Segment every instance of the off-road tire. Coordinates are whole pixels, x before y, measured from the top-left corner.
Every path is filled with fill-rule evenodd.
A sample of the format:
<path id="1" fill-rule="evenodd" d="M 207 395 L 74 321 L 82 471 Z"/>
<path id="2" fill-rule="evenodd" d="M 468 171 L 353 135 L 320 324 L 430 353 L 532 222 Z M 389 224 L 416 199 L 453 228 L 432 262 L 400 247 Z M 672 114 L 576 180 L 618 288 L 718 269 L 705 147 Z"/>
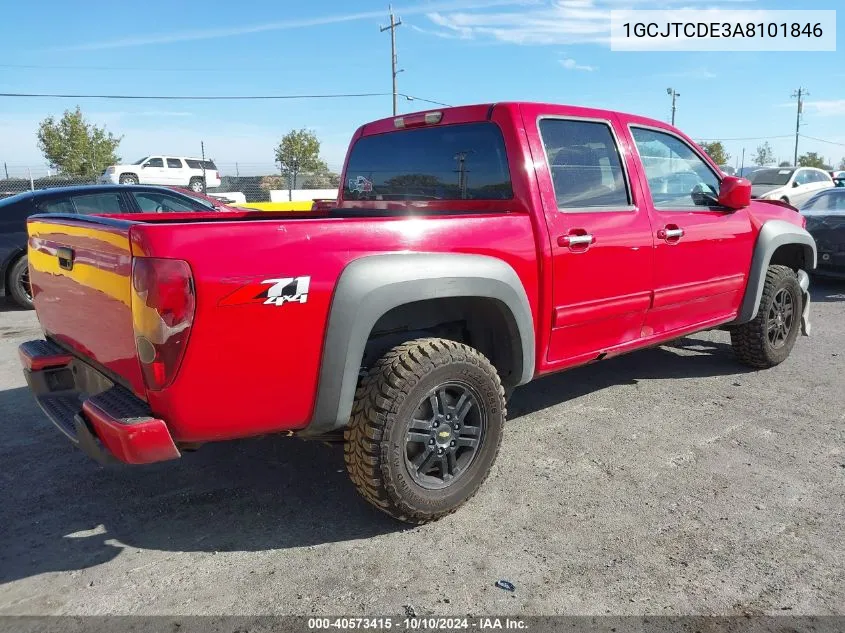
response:
<path id="1" fill-rule="evenodd" d="M 196 193 L 203 193 L 205 188 L 203 185 L 203 179 L 199 177 L 195 177 L 190 179 L 189 184 L 189 189 Z"/>
<path id="2" fill-rule="evenodd" d="M 752 321 L 732 328 L 730 333 L 732 346 L 739 361 L 753 368 L 769 368 L 778 365 L 788 357 L 795 343 L 801 324 L 801 317 L 803 309 L 803 294 L 795 273 L 790 267 L 779 265 L 768 266 L 763 290 L 757 315 Z M 779 348 L 773 347 L 768 337 L 768 329 L 769 313 L 776 295 L 783 289 L 791 295 L 793 308 L 793 318 L 784 345 Z"/>
<path id="3" fill-rule="evenodd" d="M 139 183 L 138 177 L 132 174 L 121 174 L 119 178 L 119 184 L 134 185 Z"/>
<path id="4" fill-rule="evenodd" d="M 10 267 L 8 278 L 7 290 L 12 299 L 21 307 L 31 309 L 33 304 L 30 294 L 23 287 L 24 282 L 28 277 L 28 261 L 26 256 L 22 256 Z"/>
<path id="5" fill-rule="evenodd" d="M 393 347 L 372 368 L 359 385 L 349 426 L 344 434 L 346 467 L 352 481 L 360 493 L 376 507 L 400 521 L 417 524 L 433 521 L 453 512 L 476 493 L 487 477 L 499 451 L 506 412 L 503 387 L 496 370 L 485 356 L 467 345 L 439 338 L 422 338 Z M 486 416 L 486 427 L 476 455 L 463 474 L 446 488 L 435 490 L 424 488 L 415 482 L 406 464 L 406 434 L 410 421 L 428 391 L 450 381 L 460 381 L 472 388 L 477 396 L 478 405 Z"/>

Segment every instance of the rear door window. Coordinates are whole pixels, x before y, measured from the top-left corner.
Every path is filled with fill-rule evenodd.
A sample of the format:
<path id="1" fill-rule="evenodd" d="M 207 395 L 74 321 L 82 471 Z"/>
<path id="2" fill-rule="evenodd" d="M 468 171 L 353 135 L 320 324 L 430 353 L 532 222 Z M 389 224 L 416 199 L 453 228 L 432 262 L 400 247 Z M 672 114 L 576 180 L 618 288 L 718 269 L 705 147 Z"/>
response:
<path id="1" fill-rule="evenodd" d="M 120 193 L 114 192 L 100 193 L 85 195 L 73 196 L 73 202 L 76 208 L 77 213 L 86 215 L 91 214 L 110 214 L 123 213 L 127 212 L 122 200 Z"/>
<path id="2" fill-rule="evenodd" d="M 444 200 L 505 200 L 514 197 L 504 142 L 500 129 L 494 123 L 482 122 L 405 130 L 360 138 L 353 147 L 348 161 L 346 179 L 343 185 L 343 197 L 348 200 L 421 201 Z"/>
<path id="3" fill-rule="evenodd" d="M 538 123 L 552 177 L 558 208 L 562 210 L 574 209 L 620 209 L 631 205 L 619 152 L 608 123 L 592 121 L 556 119 L 543 119 Z"/>
<path id="4" fill-rule="evenodd" d="M 70 198 L 56 198 L 38 202 L 38 208 L 40 212 L 47 213 L 62 213 L 71 214 L 75 213 L 74 206 Z"/>
<path id="5" fill-rule="evenodd" d="M 176 212 L 191 212 L 201 210 L 209 210 L 204 208 L 198 203 L 194 203 L 192 199 L 183 199 L 167 194 L 155 192 L 139 192 L 133 191 L 129 193 L 131 194 L 143 213 Z"/>
<path id="6" fill-rule="evenodd" d="M 169 168 L 181 169 L 183 167 L 181 159 L 171 158 L 166 159 L 168 169 Z"/>

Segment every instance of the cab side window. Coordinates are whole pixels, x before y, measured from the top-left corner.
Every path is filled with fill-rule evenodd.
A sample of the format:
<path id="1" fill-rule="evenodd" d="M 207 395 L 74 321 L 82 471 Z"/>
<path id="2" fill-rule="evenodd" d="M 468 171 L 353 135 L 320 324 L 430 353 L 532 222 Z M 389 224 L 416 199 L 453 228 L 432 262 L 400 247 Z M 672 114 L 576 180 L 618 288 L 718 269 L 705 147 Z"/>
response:
<path id="1" fill-rule="evenodd" d="M 545 149 L 558 207 L 562 211 L 591 210 L 615 210 L 628 207 L 631 203 L 620 154 L 608 123 L 591 121 L 558 119 L 542 119 L 539 124 L 540 133 Z"/>
<path id="2" fill-rule="evenodd" d="M 674 135 L 651 129 L 632 127 L 631 131 L 645 172 L 654 207 L 658 209 L 697 209 L 716 205 L 720 183 L 718 177 L 705 161 L 686 143 Z"/>
<path id="3" fill-rule="evenodd" d="M 142 166 L 147 167 L 156 167 L 160 168 L 164 167 L 164 164 L 162 158 L 151 158 Z"/>
<path id="4" fill-rule="evenodd" d="M 811 173 L 807 170 L 799 170 L 796 174 L 794 180 L 794 185 L 805 185 L 811 183 Z"/>
<path id="5" fill-rule="evenodd" d="M 37 205 L 38 209 L 38 212 L 47 213 L 58 213 L 73 214 L 75 211 L 73 204 L 69 198 L 56 198 L 44 201 L 39 201 Z"/>
<path id="6" fill-rule="evenodd" d="M 77 213 L 86 215 L 91 214 L 114 214 L 125 213 L 126 211 L 119 193 L 99 193 L 95 194 L 73 196 L 73 202 L 76 208 Z"/>

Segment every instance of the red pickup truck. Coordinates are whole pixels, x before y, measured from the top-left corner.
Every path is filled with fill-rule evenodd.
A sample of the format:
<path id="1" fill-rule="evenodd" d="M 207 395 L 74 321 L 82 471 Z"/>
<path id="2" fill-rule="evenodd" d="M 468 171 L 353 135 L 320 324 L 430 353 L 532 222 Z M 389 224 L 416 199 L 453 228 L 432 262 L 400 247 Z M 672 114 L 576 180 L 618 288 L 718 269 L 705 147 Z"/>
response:
<path id="1" fill-rule="evenodd" d="M 808 271 L 816 267 L 816 246 L 795 209 L 781 202 L 751 201 L 749 181 L 725 175 L 689 138 L 663 122 L 609 111 L 534 103 L 497 103 L 410 114 L 366 124 L 355 133 L 345 163 L 342 189 L 334 209 L 298 214 L 249 213 L 86 217 L 44 214 L 29 219 L 29 258 L 34 305 L 46 338 L 20 346 L 26 378 L 39 404 L 60 430 L 95 459 L 142 463 L 176 458 L 203 443 L 280 432 L 307 438 L 344 441 L 346 466 L 359 491 L 378 508 L 404 521 L 422 523 L 450 513 L 475 493 L 488 474 L 500 447 L 509 392 L 537 377 L 709 329 L 728 328 L 739 361 L 758 368 L 772 367 L 787 358 L 799 333 L 808 334 Z"/>

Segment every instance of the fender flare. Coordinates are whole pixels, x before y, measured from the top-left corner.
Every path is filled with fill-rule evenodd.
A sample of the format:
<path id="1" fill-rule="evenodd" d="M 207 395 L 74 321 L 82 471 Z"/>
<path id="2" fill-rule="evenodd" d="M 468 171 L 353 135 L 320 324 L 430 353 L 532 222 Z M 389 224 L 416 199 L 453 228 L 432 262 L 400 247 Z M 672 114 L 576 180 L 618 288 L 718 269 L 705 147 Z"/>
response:
<path id="1" fill-rule="evenodd" d="M 362 360 L 368 337 L 379 318 L 392 309 L 409 303 L 430 299 L 457 297 L 480 297 L 498 300 L 509 310 L 518 335 L 517 384 L 524 384 L 533 378 L 535 359 L 534 321 L 526 293 L 521 281 L 512 267 L 500 259 L 482 255 L 431 253 L 394 253 L 363 257 L 350 263 L 343 271 L 337 283 L 332 300 L 324 342 L 316 401 L 310 425 L 300 433 L 305 436 L 324 434 L 347 426 L 351 413 Z"/>
<path id="2" fill-rule="evenodd" d="M 781 220 L 768 220 L 763 225 L 758 235 L 754 251 L 745 292 L 739 314 L 733 324 L 741 324 L 753 320 L 757 314 L 764 287 L 767 269 L 774 253 L 779 247 L 789 244 L 797 244 L 803 247 L 805 262 L 809 262 L 809 269 L 815 269 L 817 261 L 817 254 L 815 240 L 806 230 L 794 224 Z"/>

